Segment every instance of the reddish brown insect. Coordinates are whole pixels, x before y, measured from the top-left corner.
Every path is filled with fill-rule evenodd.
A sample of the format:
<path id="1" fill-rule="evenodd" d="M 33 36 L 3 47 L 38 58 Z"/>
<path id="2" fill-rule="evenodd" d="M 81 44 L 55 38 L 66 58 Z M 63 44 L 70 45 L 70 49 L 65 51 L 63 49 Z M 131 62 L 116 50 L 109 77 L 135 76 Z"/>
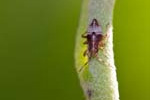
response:
<path id="1" fill-rule="evenodd" d="M 97 55 L 100 48 L 101 50 L 104 46 L 104 42 L 102 41 L 107 37 L 107 33 L 106 35 L 103 35 L 102 29 L 97 20 L 95 19 L 94 18 L 89 26 L 87 31 L 86 34 L 83 34 L 82 37 L 88 39 L 83 43 L 88 45 L 86 46 L 88 47 L 86 51 L 84 52 L 84 56 L 86 56 L 87 55 L 89 60 L 93 57 L 97 57 Z"/>

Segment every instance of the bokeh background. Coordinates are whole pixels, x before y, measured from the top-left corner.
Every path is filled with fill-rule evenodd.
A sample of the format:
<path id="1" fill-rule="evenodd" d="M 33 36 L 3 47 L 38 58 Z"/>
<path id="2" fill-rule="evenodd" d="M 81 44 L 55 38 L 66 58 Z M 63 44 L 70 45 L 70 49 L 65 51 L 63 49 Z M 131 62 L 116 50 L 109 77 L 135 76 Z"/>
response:
<path id="1" fill-rule="evenodd" d="M 0 100 L 84 100 L 84 96 L 80 87 L 76 72 L 75 72 L 73 55 L 74 51 L 75 34 L 77 29 L 80 11 L 81 0 L 0 0 Z M 121 100 L 150 100 L 150 0 L 117 0 L 114 12 L 114 44 L 115 60 L 116 62 L 119 85 L 120 96 Z"/>

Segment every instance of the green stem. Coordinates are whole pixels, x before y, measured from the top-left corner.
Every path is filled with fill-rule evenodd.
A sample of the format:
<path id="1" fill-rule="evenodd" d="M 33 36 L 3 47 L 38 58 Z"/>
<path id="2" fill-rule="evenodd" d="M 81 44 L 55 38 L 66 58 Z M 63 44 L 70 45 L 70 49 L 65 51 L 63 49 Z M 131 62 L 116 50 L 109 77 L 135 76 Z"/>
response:
<path id="1" fill-rule="evenodd" d="M 112 0 L 83 0 L 83 4 L 82 9 L 79 26 L 76 39 L 75 57 L 75 61 L 76 67 L 80 81 L 82 87 L 87 100 L 119 100 L 118 85 L 116 75 L 116 71 L 114 63 L 113 45 L 112 22 L 112 17 L 114 2 L 116 1 Z M 88 64 L 84 66 L 84 65 L 88 60 L 88 58 L 83 56 L 84 51 L 87 49 L 87 46 L 86 46 L 82 43 L 86 40 L 80 37 L 87 30 L 88 26 L 95 17 L 101 25 L 103 30 L 103 34 L 108 34 L 108 38 L 105 45 L 104 50 L 99 50 L 98 55 L 99 58 L 103 60 L 102 62 L 101 62 L 95 58 L 91 59 L 88 63 Z M 107 28 L 107 26 L 109 23 L 111 27 Z M 80 72 L 79 70 L 82 68 L 82 69 Z"/>

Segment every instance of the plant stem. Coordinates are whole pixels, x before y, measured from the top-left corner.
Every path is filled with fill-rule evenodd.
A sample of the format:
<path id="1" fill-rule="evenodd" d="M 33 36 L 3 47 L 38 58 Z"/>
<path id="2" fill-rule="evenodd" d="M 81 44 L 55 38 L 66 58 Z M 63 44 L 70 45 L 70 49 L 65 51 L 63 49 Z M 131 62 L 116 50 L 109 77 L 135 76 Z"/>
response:
<path id="1" fill-rule="evenodd" d="M 76 39 L 75 57 L 75 61 L 76 67 L 80 81 L 82 87 L 87 100 L 119 100 L 118 85 L 116 75 L 116 69 L 114 63 L 113 44 L 112 24 L 112 17 L 114 2 L 116 1 L 112 0 L 83 0 L 83 4 L 81 14 L 79 26 Z M 99 61 L 95 58 L 94 58 L 89 61 L 88 60 L 88 58 L 83 56 L 84 51 L 87 49 L 87 46 L 86 46 L 82 43 L 86 40 L 81 37 L 81 35 L 87 30 L 88 26 L 94 18 L 97 19 L 101 26 L 102 26 L 103 34 L 108 34 L 108 38 L 106 42 L 105 40 L 106 46 L 105 44 L 104 50 L 99 50 L 98 55 L 98 57 L 102 59 L 104 61 L 102 62 Z M 88 64 L 84 66 L 84 64 L 88 61 Z M 110 27 L 108 29 L 107 26 L 109 23 Z M 82 68 L 82 70 L 80 71 L 78 70 Z"/>

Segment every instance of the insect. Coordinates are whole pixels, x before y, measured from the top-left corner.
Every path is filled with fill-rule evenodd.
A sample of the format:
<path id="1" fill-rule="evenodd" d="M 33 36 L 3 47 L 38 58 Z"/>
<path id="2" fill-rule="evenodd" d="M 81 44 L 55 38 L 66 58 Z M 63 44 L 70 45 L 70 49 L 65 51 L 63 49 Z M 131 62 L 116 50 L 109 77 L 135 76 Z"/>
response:
<path id="1" fill-rule="evenodd" d="M 99 58 L 98 57 L 98 53 L 99 49 L 103 50 L 105 45 L 104 39 L 105 40 L 106 40 L 107 34 L 105 35 L 103 35 L 102 29 L 100 25 L 97 20 L 98 19 L 93 19 L 90 25 L 89 26 L 87 31 L 83 34 L 82 33 L 82 38 L 86 38 L 86 42 L 85 40 L 84 44 L 87 45 L 87 49 L 84 53 L 83 55 L 86 56 L 88 56 L 88 61 L 92 58 L 96 58 L 95 57 L 100 61 L 102 62 L 103 61 Z M 87 61 L 87 63 L 85 65 L 88 63 Z"/>

